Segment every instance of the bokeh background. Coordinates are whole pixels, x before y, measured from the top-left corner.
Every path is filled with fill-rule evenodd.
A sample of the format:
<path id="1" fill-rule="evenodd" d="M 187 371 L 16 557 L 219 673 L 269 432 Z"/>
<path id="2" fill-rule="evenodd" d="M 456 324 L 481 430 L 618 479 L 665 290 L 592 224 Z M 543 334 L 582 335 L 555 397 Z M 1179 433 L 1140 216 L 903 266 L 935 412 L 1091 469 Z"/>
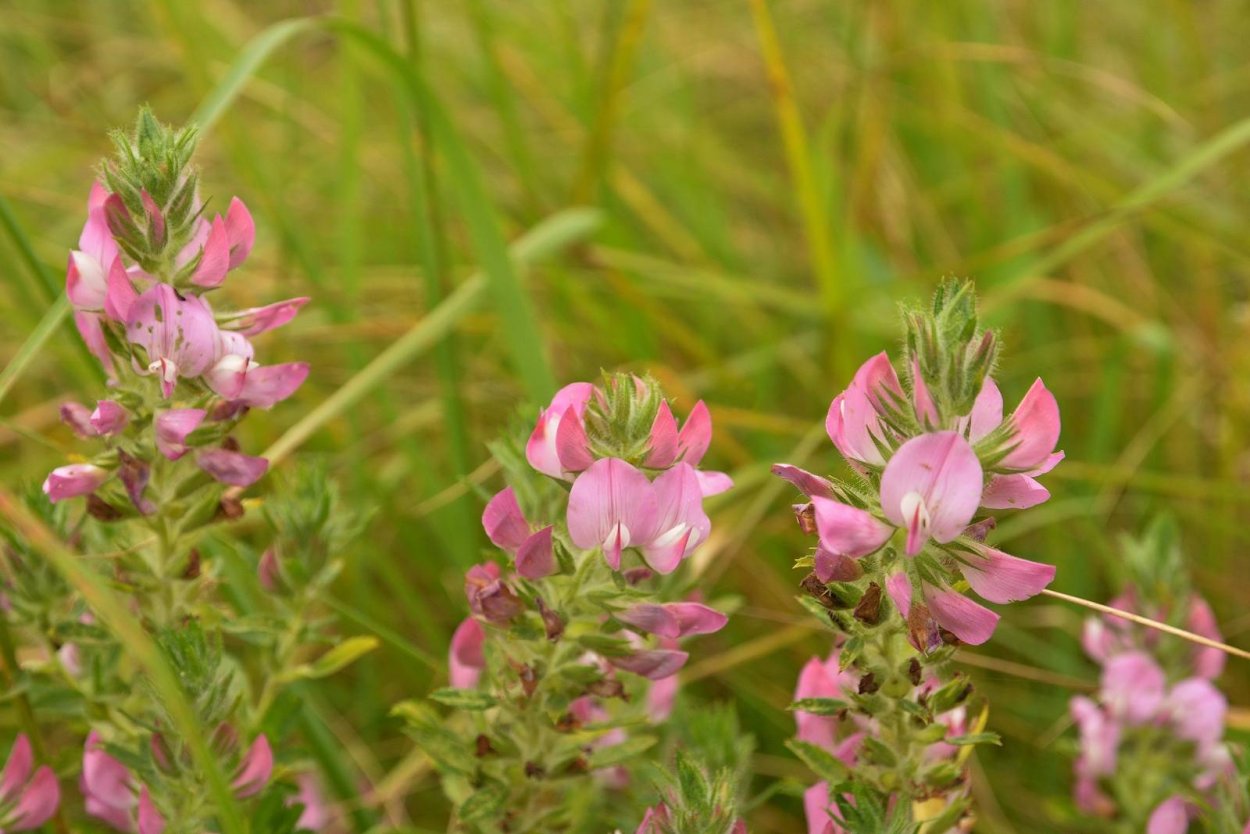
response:
<path id="1" fill-rule="evenodd" d="M 941 276 L 972 276 L 1007 346 L 999 380 L 1011 402 L 1040 374 L 1062 403 L 1067 461 L 1048 477 L 1052 501 L 999 524 L 1000 547 L 1060 566 L 1056 589 L 1101 601 L 1115 593 L 1118 537 L 1163 511 L 1177 518 L 1197 585 L 1211 600 L 1232 643 L 1250 643 L 1250 384 L 1250 249 L 1245 232 L 1250 200 L 1250 18 L 1243 3 L 825 1 L 821 0 L 342 0 L 0 1 L 0 360 L 13 358 L 60 291 L 66 252 L 76 242 L 94 164 L 143 102 L 170 123 L 212 112 L 199 156 L 207 195 L 244 197 L 259 222 L 257 253 L 225 291 L 238 306 L 306 293 L 315 300 L 292 326 L 265 338 L 273 362 L 308 358 L 314 375 L 294 399 L 248 422 L 250 448 L 262 448 L 302 420 L 311 430 L 296 455 L 320 458 L 354 507 L 373 514 L 337 588 L 346 632 L 386 631 L 383 649 L 327 684 L 320 715 L 391 821 L 436 831 L 446 817 L 435 779 L 387 714 L 391 704 L 444 684 L 434 669 L 464 608 L 460 573 L 487 545 L 476 518 L 497 477 L 484 444 L 535 409 L 552 383 L 595 377 L 601 368 L 647 371 L 662 379 L 681 414 L 700 397 L 709 402 L 718 431 L 708 462 L 732 471 L 740 486 L 715 504 L 713 539 L 696 562 L 713 594 L 741 599 L 730 629 L 694 645 L 688 692 L 733 703 L 758 742 L 756 791 L 804 771 L 781 746 L 793 725 L 786 708 L 799 665 L 828 644 L 795 603 L 800 536 L 768 464 L 781 459 L 832 472 L 840 465 L 821 428 L 826 408 L 860 360 L 897 342 L 897 302 L 927 297 Z M 1069 801 L 1067 697 L 1096 679 L 1075 638 L 1083 613 L 1047 600 L 1012 606 L 993 642 L 963 656 L 993 705 L 991 725 L 1006 741 L 973 764 L 981 832 L 1081 831 Z M 0 403 L 0 471 L 7 482 L 38 479 L 75 445 L 56 419 L 59 403 L 91 392 L 97 373 L 65 325 Z M 433 131 L 398 74 L 363 46 L 310 30 L 280 41 L 272 23 L 315 13 L 351 19 L 394 46 L 438 99 L 455 132 Z M 497 279 L 502 250 L 483 229 L 510 241 L 571 206 L 595 210 L 596 230 L 523 273 L 517 296 Z M 780 792 L 751 812 L 753 831 L 801 831 L 799 802 Z M 1240 739 L 1250 726 L 1250 664 L 1233 661 L 1223 679 Z M 433 317 L 448 338 L 431 339 L 431 311 L 484 267 L 489 278 L 476 303 Z M 345 385 L 370 386 L 346 412 L 306 422 L 316 406 Z M 406 333 L 410 347 L 379 374 L 360 371 Z"/>

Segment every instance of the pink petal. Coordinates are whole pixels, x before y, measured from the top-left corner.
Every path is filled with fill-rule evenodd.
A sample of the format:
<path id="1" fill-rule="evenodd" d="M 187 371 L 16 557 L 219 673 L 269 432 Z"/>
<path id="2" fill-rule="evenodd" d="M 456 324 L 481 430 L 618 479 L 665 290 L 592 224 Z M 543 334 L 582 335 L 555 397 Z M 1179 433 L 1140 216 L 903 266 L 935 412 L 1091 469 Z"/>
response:
<path id="1" fill-rule="evenodd" d="M 177 460 L 187 452 L 186 440 L 189 434 L 199 427 L 206 415 L 205 409 L 172 409 L 157 412 L 154 422 L 156 445 L 161 454 L 170 460 Z"/>
<path id="2" fill-rule="evenodd" d="M 86 741 L 82 767 L 82 781 L 84 792 L 97 802 L 107 808 L 124 810 L 132 807 L 134 801 L 132 777 L 129 770 L 118 760 L 103 750 L 97 732 L 91 731 Z"/>
<path id="3" fill-rule="evenodd" d="M 960 570 L 975 592 L 987 600 L 997 603 L 1007 603 L 1027 599 L 1039 593 L 1053 581 L 1056 571 L 1055 566 L 1026 560 L 989 547 L 981 547 L 976 554 L 967 556 L 968 561 L 959 563 Z"/>
<path id="4" fill-rule="evenodd" d="M 563 472 L 580 472 L 589 467 L 594 460 L 584 426 L 574 406 L 569 406 L 559 421 L 556 433 L 556 452 Z"/>
<path id="5" fill-rule="evenodd" d="M 644 467 L 652 469 L 664 469 L 671 465 L 677 457 L 678 445 L 678 429 L 677 422 L 667 402 L 662 399 L 650 431 L 648 455 L 643 463 Z"/>
<path id="6" fill-rule="evenodd" d="M 868 511 L 853 507 L 828 498 L 814 496 L 812 500 L 821 544 L 829 551 L 855 557 L 863 556 L 876 551 L 888 541 L 893 532 L 892 528 L 879 520 Z"/>
<path id="7" fill-rule="evenodd" d="M 668 603 L 667 608 L 674 616 L 678 625 L 678 632 L 677 637 L 714 633 L 719 631 L 727 624 L 728 618 L 725 614 L 704 604 L 693 602 Z"/>
<path id="8" fill-rule="evenodd" d="M 981 506 L 991 509 L 1026 509 L 1043 503 L 1049 499 L 1050 495 L 1049 491 L 1031 476 L 1024 474 L 996 475 L 991 478 L 982 495 Z"/>
<path id="9" fill-rule="evenodd" d="M 60 801 L 60 789 L 54 773 L 49 767 L 43 766 L 38 769 L 22 794 L 20 800 L 12 811 L 11 821 L 6 831 L 26 831 L 36 829 L 44 825 L 55 813 Z"/>
<path id="10" fill-rule="evenodd" d="M 903 400 L 902 387 L 886 352 L 881 352 L 868 360 L 858 369 L 853 378 L 851 387 L 857 388 L 867 395 L 873 408 L 881 413 L 887 411 Z"/>
<path id="11" fill-rule="evenodd" d="M 1082 696 L 1076 696 L 1070 702 L 1070 711 L 1080 733 L 1081 755 L 1081 766 L 1088 777 L 1111 776 L 1116 770 L 1121 731 L 1119 724 L 1090 699 Z"/>
<path id="12" fill-rule="evenodd" d="M 178 376 L 195 377 L 200 375 L 215 361 L 218 342 L 218 330 L 211 311 L 203 301 L 195 296 L 181 297 L 174 288 L 166 284 L 156 284 L 135 299 L 127 319 L 127 334 L 130 341 L 145 349 L 149 363 L 149 371 L 161 374 L 163 394 L 168 397 Z"/>
<path id="13" fill-rule="evenodd" d="M 524 578 L 535 580 L 543 578 L 553 573 L 556 567 L 554 558 L 553 541 L 554 526 L 548 526 L 528 536 L 518 548 L 515 561 L 517 573 Z"/>
<path id="14" fill-rule="evenodd" d="M 1208 746 L 1219 741 L 1223 734 L 1228 705 L 1227 698 L 1206 678 L 1189 678 L 1176 683 L 1166 697 L 1166 706 L 1171 715 L 1173 725 L 1179 738 L 1195 742 L 1199 747 Z"/>
<path id="15" fill-rule="evenodd" d="M 60 412 L 61 421 L 71 428 L 75 434 L 82 438 L 87 439 L 97 437 L 97 432 L 90 419 L 92 411 L 82 404 L 75 402 L 68 402 L 61 405 Z"/>
<path id="16" fill-rule="evenodd" d="M 878 413 L 865 392 L 853 385 L 833 400 L 826 418 L 826 429 L 833 443 L 848 460 L 878 466 L 884 465 L 885 461 L 876 441 L 882 438 L 883 432 L 880 425 Z"/>
<path id="17" fill-rule="evenodd" d="M 832 819 L 830 815 L 831 801 L 827 782 L 820 782 L 807 789 L 804 793 L 804 807 L 808 834 L 828 834 L 835 829 L 831 828 Z"/>
<path id="18" fill-rule="evenodd" d="M 269 463 L 265 458 L 246 455 L 241 453 L 219 448 L 203 450 L 197 457 L 198 466 L 219 482 L 238 487 L 248 487 L 265 475 L 268 469 Z"/>
<path id="19" fill-rule="evenodd" d="M 128 412 L 117 402 L 110 400 L 102 400 L 97 403 L 97 407 L 90 416 L 89 420 L 97 435 L 108 436 L 117 433 L 125 427 L 129 420 Z"/>
<path id="20" fill-rule="evenodd" d="M 252 365 L 251 359 L 240 354 L 228 353 L 219 359 L 204 375 L 204 380 L 213 391 L 227 400 L 235 401 L 241 397 Z"/>
<path id="21" fill-rule="evenodd" d="M 974 444 L 986 436 L 1001 424 L 1003 419 L 1003 400 L 1001 392 L 993 379 L 987 376 L 973 404 L 972 410 L 967 419 L 966 428 L 969 441 Z"/>
<path id="22" fill-rule="evenodd" d="M 471 617 L 462 622 L 452 635 L 449 657 L 450 682 L 453 687 L 463 689 L 471 689 L 476 687 L 485 665 L 483 650 L 485 635 L 483 628 L 477 620 Z"/>
<path id="23" fill-rule="evenodd" d="M 247 798 L 257 793 L 263 789 L 271 777 L 274 763 L 272 750 L 266 736 L 261 734 L 255 740 L 244 757 L 239 774 L 231 784 L 239 798 Z"/>
<path id="24" fill-rule="evenodd" d="M 843 698 L 847 694 L 843 686 L 843 677 L 838 670 L 838 657 L 835 651 L 826 661 L 812 656 L 801 670 L 794 694 L 794 701 L 816 698 Z M 830 749 L 835 746 L 838 720 L 835 716 L 819 716 L 798 709 L 795 713 L 797 737 L 801 740 Z"/>
<path id="25" fill-rule="evenodd" d="M 967 527 L 980 503 L 983 476 L 980 462 L 968 442 L 955 431 L 944 431 L 920 435 L 904 443 L 891 458 L 882 476 L 881 487 L 882 508 L 888 520 L 915 533 L 920 519 L 919 534 L 922 540 L 931 537 L 941 543 L 952 541 Z M 912 541 L 907 549 L 913 556 L 918 549 Z"/>
<path id="26" fill-rule="evenodd" d="M 1167 799 L 1154 809 L 1149 818 L 1145 834 L 1186 834 L 1189 827 L 1188 815 L 1185 800 L 1181 796 L 1177 795 Z"/>
<path id="27" fill-rule="evenodd" d="M 274 365 L 257 366 L 253 365 L 246 371 L 243 385 L 237 400 L 244 405 L 255 408 L 267 409 L 291 396 L 301 386 L 308 376 L 310 368 L 307 362 L 294 362 Z"/>
<path id="28" fill-rule="evenodd" d="M 910 613 L 912 596 L 912 582 L 905 572 L 900 571 L 893 574 L 886 580 L 886 590 L 903 618 L 907 619 Z"/>
<path id="29" fill-rule="evenodd" d="M 538 421 L 526 447 L 526 456 L 528 461 L 536 470 L 555 478 L 563 478 L 564 474 L 561 469 L 556 444 L 559 423 L 568 408 L 572 406 L 580 419 L 595 388 L 590 383 L 581 382 L 568 385 L 558 391 L 549 406 L 540 413 Z"/>
<path id="30" fill-rule="evenodd" d="M 103 306 L 106 316 L 112 320 L 124 323 L 128 320 L 131 308 L 138 296 L 124 267 L 120 258 L 114 260 L 107 274 L 107 287 Z"/>
<path id="31" fill-rule="evenodd" d="M 105 338 L 102 328 L 100 317 L 96 314 L 83 312 L 75 312 L 74 317 L 75 325 L 90 353 L 98 359 L 111 378 L 114 370 L 111 350 Z"/>
<path id="32" fill-rule="evenodd" d="M 654 680 L 660 680 L 675 674 L 684 666 L 689 654 L 683 651 L 660 649 L 641 651 L 625 657 L 615 657 L 608 659 L 612 666 Z"/>
<path id="33" fill-rule="evenodd" d="M 1152 720 L 1163 706 L 1165 695 L 1166 680 L 1163 672 L 1150 656 L 1142 652 L 1129 652 L 1112 657 L 1103 669 L 1101 685 L 1104 700 L 1112 714 L 1134 724 L 1141 724 Z"/>
<path id="34" fill-rule="evenodd" d="M 0 780 L 0 801 L 11 801 L 15 799 L 29 778 L 33 765 L 33 754 L 31 745 L 25 733 L 18 735 L 11 749 Z"/>
<path id="35" fill-rule="evenodd" d="M 319 831 L 328 825 L 331 819 L 330 810 L 319 786 L 316 776 L 312 773 L 303 773 L 298 776 L 299 793 L 293 798 L 295 802 L 303 806 L 303 810 L 296 823 L 296 828 L 302 830 Z"/>
<path id="36" fill-rule="evenodd" d="M 218 216 L 213 219 L 208 237 L 203 247 L 200 261 L 190 280 L 195 285 L 208 288 L 220 286 L 226 277 L 230 261 L 230 245 L 228 233 L 224 221 Z"/>
<path id="37" fill-rule="evenodd" d="M 702 505 L 702 488 L 695 469 L 684 461 L 660 474 L 652 485 L 658 509 L 653 525 L 649 529 L 632 528 L 641 542 L 643 555 L 648 565 L 659 573 L 666 574 L 675 569 L 682 558 L 704 541 L 710 533 L 711 525 Z"/>
<path id="38" fill-rule="evenodd" d="M 683 462 L 696 467 L 701 461 L 709 448 L 712 435 L 712 425 L 710 412 L 705 403 L 701 400 L 695 404 L 680 431 L 677 443 L 677 456 Z"/>
<path id="39" fill-rule="evenodd" d="M 1222 637 L 1213 611 L 1207 602 L 1200 597 L 1192 596 L 1187 623 L 1189 630 L 1215 641 L 1222 641 Z M 1195 650 L 1194 665 L 1196 674 L 1209 679 L 1218 678 L 1222 673 L 1226 660 L 1225 654 L 1217 649 L 1203 647 Z"/>
<path id="40" fill-rule="evenodd" d="M 733 480 L 728 474 L 721 472 L 696 470 L 696 475 L 699 481 L 701 493 L 705 498 L 725 492 L 733 487 Z"/>
<path id="41" fill-rule="evenodd" d="M 253 247 L 255 238 L 255 225 L 253 219 L 244 203 L 238 197 L 232 197 L 225 219 L 225 225 L 229 246 L 229 256 L 228 267 L 231 271 L 241 265 L 248 257 Z"/>
<path id="42" fill-rule="evenodd" d="M 91 464 L 71 464 L 54 469 L 47 477 L 43 485 L 43 490 L 52 503 L 71 498 L 90 494 L 108 478 L 108 472 Z"/>
<path id="43" fill-rule="evenodd" d="M 655 491 L 645 475 L 624 461 L 616 458 L 605 458 L 596 461 L 576 479 L 570 492 L 567 513 L 568 530 L 574 545 L 584 549 L 602 548 L 610 563 L 615 559 L 619 565 L 620 550 L 635 544 L 644 543 L 654 530 L 659 510 Z"/>
<path id="44" fill-rule="evenodd" d="M 531 533 L 529 526 L 516 499 L 514 491 L 510 486 L 495 495 L 486 506 L 482 516 L 482 524 L 489 539 L 498 547 L 511 552 L 515 550 L 528 539 Z"/>
<path id="45" fill-rule="evenodd" d="M 163 248 L 166 240 L 166 224 L 160 208 L 150 194 L 145 190 L 140 191 L 140 200 L 148 219 L 152 241 L 159 248 Z"/>
<path id="46" fill-rule="evenodd" d="M 842 582 L 853 581 L 863 575 L 863 571 L 854 558 L 844 554 L 831 552 L 819 544 L 814 554 L 814 562 L 813 569 L 819 581 L 826 583 L 837 581 Z"/>
<path id="47" fill-rule="evenodd" d="M 938 426 L 939 420 L 936 406 L 929 392 L 920 370 L 918 358 L 913 357 L 912 364 L 913 403 L 917 420 L 927 428 L 934 428 Z"/>
<path id="48" fill-rule="evenodd" d="M 640 603 L 614 615 L 617 619 L 626 624 L 645 632 L 668 638 L 677 638 L 680 633 L 680 626 L 677 617 L 667 606 L 653 603 Z"/>
<path id="49" fill-rule="evenodd" d="M 153 803 L 148 789 L 146 785 L 141 790 L 138 806 L 138 834 L 163 834 L 166 826 L 166 822 Z"/>
<path id="50" fill-rule="evenodd" d="M 779 464 L 772 465 L 771 470 L 773 474 L 789 482 L 805 495 L 809 497 L 821 496 L 827 498 L 834 498 L 833 485 L 829 480 L 788 464 Z"/>
<path id="51" fill-rule="evenodd" d="M 308 297 L 296 297 L 261 307 L 251 308 L 241 311 L 230 319 L 225 325 L 247 337 L 252 337 L 288 324 L 310 300 Z"/>
<path id="52" fill-rule="evenodd" d="M 661 723 L 667 720 L 672 713 L 680 686 L 679 676 L 673 675 L 666 678 L 653 682 L 647 692 L 646 703 L 648 718 L 654 723 Z"/>
<path id="53" fill-rule="evenodd" d="M 66 273 L 66 293 L 73 307 L 78 310 L 97 311 L 103 308 L 107 292 L 107 267 L 91 255 L 80 251 L 71 251 L 68 259 Z"/>
<path id="54" fill-rule="evenodd" d="M 986 642 L 992 635 L 1000 618 L 997 614 L 950 589 L 925 584 L 923 589 L 925 600 L 935 621 L 966 644 L 979 645 Z"/>
<path id="55" fill-rule="evenodd" d="M 274 593 L 280 588 L 281 574 L 281 566 L 276 552 L 273 547 L 269 547 L 263 553 L 257 564 L 257 578 L 259 583 L 266 592 Z"/>
<path id="56" fill-rule="evenodd" d="M 1010 419 L 1014 432 L 1014 447 L 999 464 L 1004 468 L 1027 471 L 1040 467 L 1047 461 L 1055 447 L 1060 433 L 1060 416 L 1056 400 L 1041 381 L 1037 379 L 1022 400 Z"/>

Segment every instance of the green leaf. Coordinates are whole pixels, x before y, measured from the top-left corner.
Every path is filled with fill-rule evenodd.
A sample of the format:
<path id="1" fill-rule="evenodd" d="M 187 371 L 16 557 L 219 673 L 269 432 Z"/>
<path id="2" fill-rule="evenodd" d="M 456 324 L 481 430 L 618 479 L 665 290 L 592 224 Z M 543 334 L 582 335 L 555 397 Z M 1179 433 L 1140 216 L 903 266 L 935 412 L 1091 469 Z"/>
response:
<path id="1" fill-rule="evenodd" d="M 991 732 L 982 732 L 948 737 L 944 740 L 949 744 L 963 746 L 967 745 L 990 744 L 997 746 L 1002 746 L 1001 738 L 997 733 Z"/>
<path id="2" fill-rule="evenodd" d="M 595 750 L 590 757 L 589 765 L 592 770 L 616 765 L 630 760 L 654 746 L 656 738 L 648 736 L 633 736 L 624 742 Z"/>
<path id="3" fill-rule="evenodd" d="M 634 650 L 632 645 L 626 640 L 601 634 L 591 634 L 580 635 L 576 640 L 580 645 L 605 657 L 622 657 L 631 654 Z"/>
<path id="4" fill-rule="evenodd" d="M 828 716 L 835 715 L 850 708 L 850 704 L 843 700 L 832 698 L 805 698 L 794 702 L 788 707 L 792 711 L 802 711 L 813 715 Z"/>
<path id="5" fill-rule="evenodd" d="M 838 784 L 847 778 L 848 774 L 847 766 L 828 751 L 816 745 L 796 739 L 790 739 L 786 743 L 790 750 L 804 762 L 817 776 L 831 784 Z"/>
<path id="6" fill-rule="evenodd" d="M 475 690 L 446 687 L 431 692 L 429 698 L 436 702 L 453 708 L 474 711 L 480 711 L 488 709 L 496 705 L 496 699 L 488 693 Z"/>
<path id="7" fill-rule="evenodd" d="M 294 668 L 286 676 L 286 680 L 307 679 L 317 679 L 327 677 L 346 667 L 359 658 L 377 648 L 380 643 L 377 637 L 366 635 L 346 639 L 322 655 L 311 664 L 304 664 Z"/>
<path id="8" fill-rule="evenodd" d="M 508 790 L 504 785 L 494 782 L 486 784 L 470 796 L 458 809 L 458 817 L 462 823 L 479 823 L 488 821 L 498 817 L 503 810 L 508 797 Z"/>

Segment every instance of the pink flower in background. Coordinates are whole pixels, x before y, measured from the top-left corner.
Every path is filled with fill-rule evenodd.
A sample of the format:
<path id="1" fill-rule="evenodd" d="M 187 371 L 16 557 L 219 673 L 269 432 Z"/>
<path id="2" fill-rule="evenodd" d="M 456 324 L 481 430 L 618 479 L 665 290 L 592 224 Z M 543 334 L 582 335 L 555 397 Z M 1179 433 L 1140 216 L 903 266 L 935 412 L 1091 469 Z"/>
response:
<path id="1" fill-rule="evenodd" d="M 1159 632 L 1137 626 L 1122 618 L 1108 615 L 1088 618 L 1084 623 L 1081 640 L 1085 652 L 1097 662 L 1104 664 L 1114 655 L 1143 649 L 1149 651 L 1157 648 L 1160 638 Z M 1214 614 L 1209 604 L 1199 596 L 1193 595 L 1188 598 L 1184 625 L 1188 630 L 1215 641 L 1223 639 Z M 1215 679 L 1222 673 L 1227 658 L 1221 650 L 1186 643 L 1188 670 L 1200 677 Z M 1134 613 L 1142 613 L 1155 619 L 1168 620 L 1168 611 L 1160 606 L 1149 606 L 1143 611 L 1132 588 L 1110 601 L 1109 606 Z"/>
<path id="2" fill-rule="evenodd" d="M 517 574 L 529 579 L 539 579 L 554 572 L 555 566 L 552 535 L 554 528 L 551 524 L 534 532 L 523 514 L 511 486 L 495 495 L 487 505 L 482 516 L 483 527 L 491 541 L 498 547 L 514 555 Z"/>
<path id="3" fill-rule="evenodd" d="M 55 813 L 60 803 L 60 787 L 51 768 L 45 765 L 35 768 L 32 747 L 26 734 L 19 734 L 12 747 L 0 778 L 0 823 L 5 831 L 29 831 L 42 827 Z"/>
<path id="4" fill-rule="evenodd" d="M 257 736 L 243 757 L 231 785 L 237 797 L 248 798 L 260 792 L 267 784 L 272 774 L 274 762 L 272 749 L 266 736 L 262 734 Z"/>
<path id="5" fill-rule="evenodd" d="M 1146 834 L 1184 834 L 1188 831 L 1189 823 L 1189 806 L 1181 796 L 1173 796 L 1158 805 L 1152 813 L 1147 824 Z"/>
<path id="6" fill-rule="evenodd" d="M 87 814 L 105 822 L 118 831 L 142 834 L 162 834 L 166 823 L 152 803 L 147 787 L 140 783 L 125 765 L 104 750 L 98 733 L 94 730 L 88 735 L 83 756 L 80 784 Z"/>
<path id="7" fill-rule="evenodd" d="M 269 463 L 265 458 L 248 455 L 222 448 L 214 448 L 201 451 L 197 456 L 197 464 L 215 480 L 228 485 L 244 488 L 250 486 L 264 476 L 268 470 Z"/>
<path id="8" fill-rule="evenodd" d="M 485 667 L 483 648 L 485 634 L 482 626 L 475 618 L 471 617 L 463 621 L 456 629 L 451 638 L 449 654 L 450 686 L 461 689 L 470 689 L 475 688 Z"/>
<path id="9" fill-rule="evenodd" d="M 288 800 L 288 805 L 300 804 L 303 810 L 296 824 L 297 828 L 315 831 L 319 831 L 328 826 L 331 820 L 331 811 L 318 777 L 314 773 L 306 772 L 296 776 L 296 782 L 299 788 L 298 794 Z"/>

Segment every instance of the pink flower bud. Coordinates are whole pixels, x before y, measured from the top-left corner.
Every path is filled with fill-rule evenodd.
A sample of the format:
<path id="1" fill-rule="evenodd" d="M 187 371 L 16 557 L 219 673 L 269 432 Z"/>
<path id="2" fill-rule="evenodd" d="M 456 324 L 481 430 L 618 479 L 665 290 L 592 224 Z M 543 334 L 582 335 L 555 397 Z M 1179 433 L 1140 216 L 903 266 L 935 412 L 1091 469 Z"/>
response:
<path id="1" fill-rule="evenodd" d="M 245 755 L 238 773 L 232 783 L 232 787 L 239 798 L 247 798 L 260 792 L 268 782 L 272 774 L 274 762 L 271 747 L 265 735 L 261 734 L 255 740 Z"/>
<path id="2" fill-rule="evenodd" d="M 203 450 L 197 457 L 197 464 L 213 478 L 222 483 L 242 488 L 250 486 L 264 476 L 268 470 L 269 462 L 265 458 L 252 456 L 220 448 Z"/>
<path id="3" fill-rule="evenodd" d="M 200 260 L 190 280 L 195 285 L 208 288 L 218 287 L 223 283 L 229 268 L 230 254 L 230 247 L 227 229 L 222 217 L 218 216 L 212 220 L 208 235 L 200 252 Z"/>
<path id="4" fill-rule="evenodd" d="M 560 425 L 570 407 L 579 423 L 594 389 L 590 383 L 579 382 L 566 386 L 557 393 L 548 407 L 540 412 L 538 421 L 526 447 L 526 458 L 536 470 L 555 478 L 565 478 L 557 447 L 557 435 Z"/>
<path id="5" fill-rule="evenodd" d="M 45 765 L 32 772 L 34 767 L 33 754 L 29 740 L 25 734 L 19 734 L 11 750 L 0 780 L 0 807 L 5 810 L 6 831 L 27 831 L 39 828 L 55 814 L 60 800 L 59 786 L 52 770 Z"/>
<path id="6" fill-rule="evenodd" d="M 129 420 L 129 416 L 126 410 L 117 402 L 110 400 L 103 400 L 98 402 L 96 408 L 89 417 L 89 421 L 96 434 L 103 436 L 108 436 L 118 433 L 125 427 Z"/>
<path id="7" fill-rule="evenodd" d="M 475 618 L 468 618 L 459 625 L 452 636 L 449 654 L 449 669 L 451 686 L 462 689 L 470 689 L 475 688 L 485 667 L 483 648 L 485 633 L 480 623 Z"/>
<path id="8" fill-rule="evenodd" d="M 252 337 L 289 323 L 310 299 L 306 297 L 298 297 L 277 302 L 263 307 L 251 308 L 237 312 L 224 320 L 224 325 L 246 337 Z"/>
<path id="9" fill-rule="evenodd" d="M 108 479 L 109 473 L 105 470 L 91 464 L 72 464 L 56 468 L 50 473 L 43 484 L 43 490 L 53 504 L 66 499 L 90 494 Z"/>
<path id="10" fill-rule="evenodd" d="M 158 451 L 169 460 L 178 460 L 190 449 L 186 444 L 187 436 L 200 425 L 206 416 L 205 409 L 171 409 L 157 412 L 154 421 L 155 440 Z"/>
<path id="11" fill-rule="evenodd" d="M 60 409 L 60 419 L 80 437 L 85 439 L 97 436 L 97 430 L 91 421 L 92 411 L 82 404 L 74 402 L 69 402 L 62 405 Z"/>
<path id="12" fill-rule="evenodd" d="M 237 197 L 232 197 L 225 219 L 225 225 L 229 247 L 229 260 L 228 267 L 231 271 L 241 265 L 249 256 L 254 244 L 255 236 L 255 227 L 253 219 L 245 204 Z"/>

